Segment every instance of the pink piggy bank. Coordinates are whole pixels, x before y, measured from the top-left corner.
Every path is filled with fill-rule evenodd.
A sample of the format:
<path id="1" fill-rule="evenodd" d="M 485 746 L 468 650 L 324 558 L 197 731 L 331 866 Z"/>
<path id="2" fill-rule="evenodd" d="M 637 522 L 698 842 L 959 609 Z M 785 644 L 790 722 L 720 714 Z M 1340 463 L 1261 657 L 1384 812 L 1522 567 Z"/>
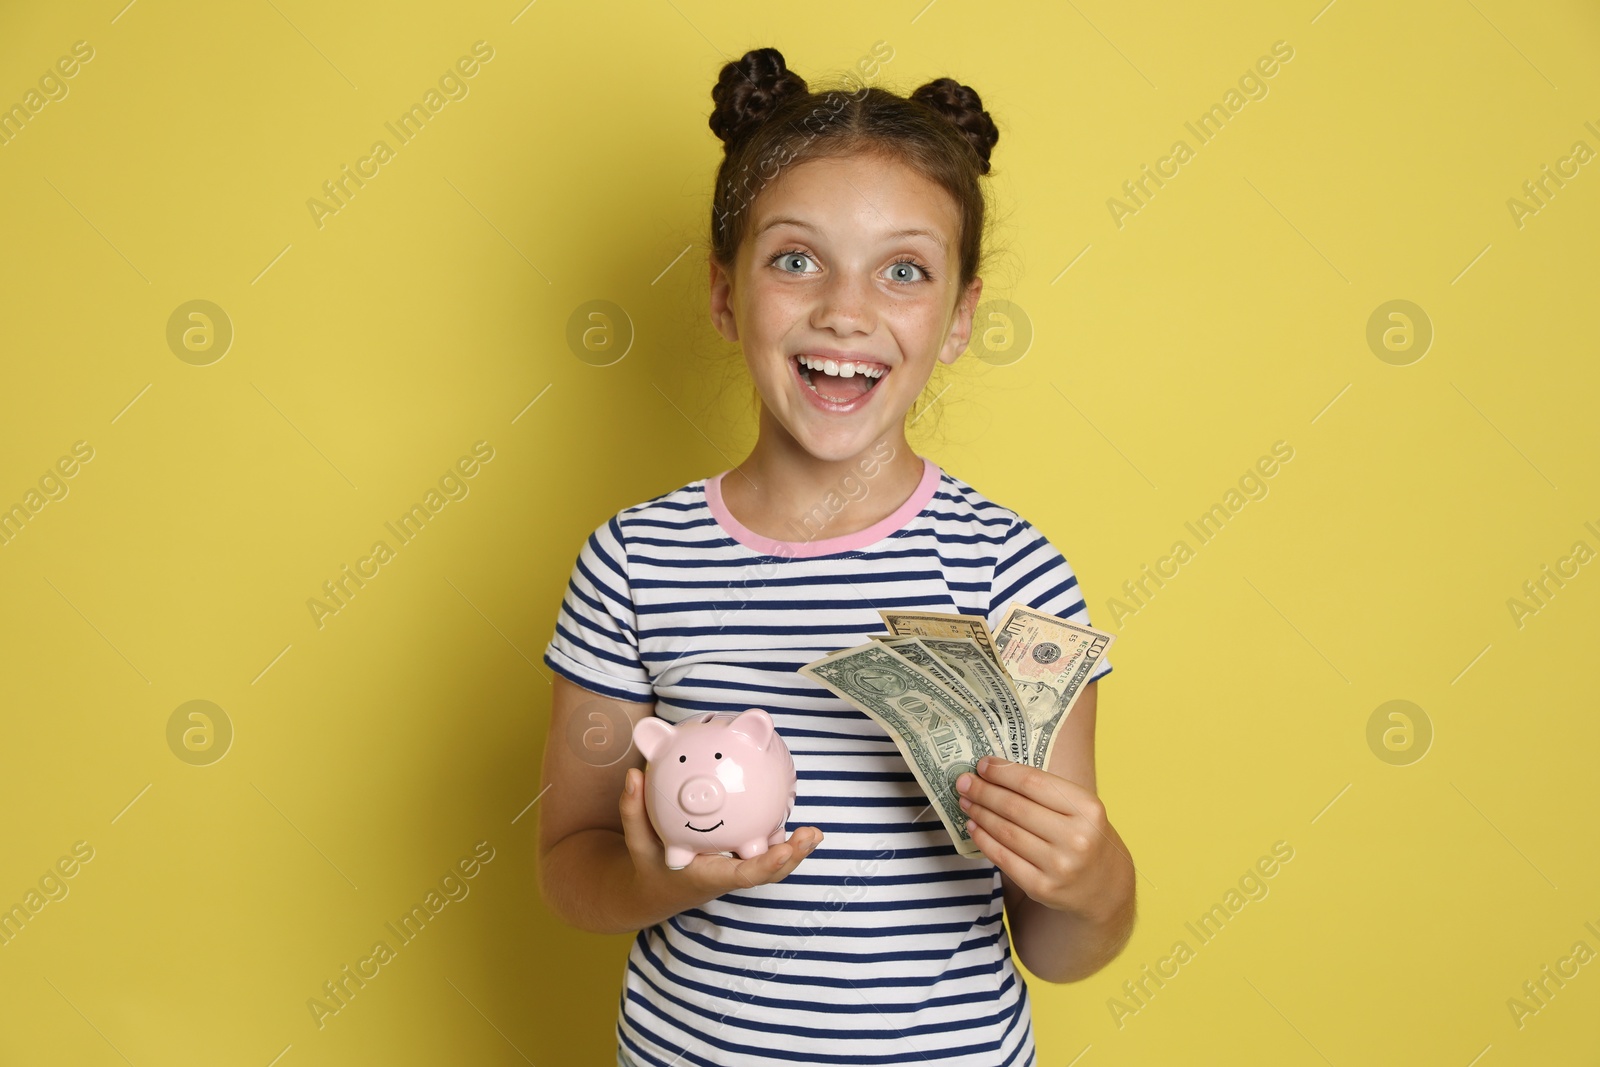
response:
<path id="1" fill-rule="evenodd" d="M 791 754 L 766 710 L 751 708 L 741 713 L 706 713 L 694 715 L 675 725 L 655 716 L 640 719 L 633 728 L 633 741 L 648 761 L 644 776 L 645 802 L 649 818 L 664 845 L 666 867 L 676 870 L 686 867 L 697 854 L 733 851 L 741 860 L 758 856 L 785 840 L 785 826 L 796 796 L 796 773 Z"/>

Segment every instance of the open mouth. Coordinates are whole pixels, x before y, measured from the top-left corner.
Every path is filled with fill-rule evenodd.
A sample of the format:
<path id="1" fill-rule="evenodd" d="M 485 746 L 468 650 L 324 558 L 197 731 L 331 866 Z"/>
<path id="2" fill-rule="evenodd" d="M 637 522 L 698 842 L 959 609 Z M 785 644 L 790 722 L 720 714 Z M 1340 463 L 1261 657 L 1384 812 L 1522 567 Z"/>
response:
<path id="1" fill-rule="evenodd" d="M 872 391 L 891 369 L 884 364 L 865 360 L 837 359 L 801 353 L 792 357 L 797 376 L 826 407 L 849 407 Z"/>
<path id="2" fill-rule="evenodd" d="M 697 832 L 707 833 L 712 831 L 723 825 L 725 821 L 720 819 L 718 823 L 711 827 L 702 829 L 695 827 L 690 823 L 686 822 L 685 826 Z"/>

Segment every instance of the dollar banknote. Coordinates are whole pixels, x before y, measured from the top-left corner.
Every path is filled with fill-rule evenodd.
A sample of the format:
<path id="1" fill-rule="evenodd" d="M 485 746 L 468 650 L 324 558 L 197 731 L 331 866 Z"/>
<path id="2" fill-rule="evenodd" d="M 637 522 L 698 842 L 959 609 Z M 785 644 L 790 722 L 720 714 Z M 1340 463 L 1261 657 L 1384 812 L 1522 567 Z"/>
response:
<path id="1" fill-rule="evenodd" d="M 961 680 L 968 691 L 977 695 L 978 701 L 975 707 L 994 723 L 1003 742 L 1002 755 L 1013 762 L 1029 762 L 1031 732 L 1029 723 L 1023 714 L 1018 697 L 1002 665 L 991 659 L 976 640 L 965 637 L 921 637 L 916 639 Z"/>
<path id="2" fill-rule="evenodd" d="M 996 752 L 980 719 L 941 684 L 894 649 L 882 643 L 872 642 L 838 651 L 801 667 L 799 671 L 838 695 L 881 725 L 896 745 L 946 829 L 958 853 L 971 859 L 983 855 L 964 827 L 968 817 L 960 807 L 955 783 L 961 773 L 975 773 L 978 760 Z"/>
<path id="3" fill-rule="evenodd" d="M 926 673 L 941 683 L 953 697 L 972 710 L 982 705 L 981 697 L 967 686 L 961 675 L 925 645 L 922 638 L 909 636 L 901 637 L 890 635 L 869 635 L 882 641 L 886 645 L 914 663 Z M 983 721 L 996 752 L 1007 751 L 1008 725 L 991 716 Z"/>
<path id="4" fill-rule="evenodd" d="M 1033 726 L 1022 713 L 1019 698 L 1004 669 L 990 633 L 981 618 L 957 613 L 925 612 L 904 612 L 880 610 L 889 636 L 871 635 L 881 641 L 895 641 L 898 635 L 918 637 L 933 652 L 963 677 L 969 691 L 979 697 L 977 705 L 1005 724 L 1005 741 L 1000 750 L 1012 762 L 1033 763 Z M 981 655 L 972 655 L 974 644 Z"/>
<path id="5" fill-rule="evenodd" d="M 983 620 L 974 616 L 955 613 L 921 612 L 895 612 L 880 609 L 879 614 L 883 618 L 889 635 L 947 638 L 971 638 L 981 646 L 988 657 L 999 667 L 1000 659 L 994 647 L 992 638 Z"/>
<path id="6" fill-rule="evenodd" d="M 1014 604 L 994 634 L 994 645 L 1002 664 L 1013 682 L 1030 732 L 1029 764 L 1047 768 L 1059 730 L 1095 668 L 1114 640 L 1114 635 Z"/>

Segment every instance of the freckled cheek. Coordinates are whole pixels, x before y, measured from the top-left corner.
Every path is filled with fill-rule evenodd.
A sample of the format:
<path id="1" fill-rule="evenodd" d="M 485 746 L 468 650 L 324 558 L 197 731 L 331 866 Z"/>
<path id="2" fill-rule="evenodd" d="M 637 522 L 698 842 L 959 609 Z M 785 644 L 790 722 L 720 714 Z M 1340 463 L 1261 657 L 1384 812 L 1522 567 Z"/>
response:
<path id="1" fill-rule="evenodd" d="M 749 302 L 751 332 L 763 341 L 770 343 L 778 342 L 798 328 L 804 327 L 809 310 L 809 304 L 780 288 L 754 291 Z"/>
<path id="2" fill-rule="evenodd" d="M 908 359 L 915 359 L 934 348 L 941 322 L 938 308 L 931 306 L 898 307 L 889 315 L 885 316 L 885 323 L 894 337 L 901 354 Z"/>
<path id="3" fill-rule="evenodd" d="M 761 312 L 764 328 L 774 336 L 781 337 L 800 329 L 807 329 L 811 311 L 811 305 L 788 297 L 781 297 L 770 300 Z"/>

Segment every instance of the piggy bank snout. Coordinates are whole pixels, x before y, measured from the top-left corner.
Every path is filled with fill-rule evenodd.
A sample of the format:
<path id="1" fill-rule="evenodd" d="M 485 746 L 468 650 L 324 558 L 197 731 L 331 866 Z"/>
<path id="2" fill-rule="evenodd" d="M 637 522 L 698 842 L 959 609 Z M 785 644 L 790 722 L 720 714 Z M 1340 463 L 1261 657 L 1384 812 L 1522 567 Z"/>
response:
<path id="1" fill-rule="evenodd" d="M 725 797 L 721 783 L 715 777 L 699 776 L 690 779 L 683 784 L 679 791 L 678 802 L 685 812 L 692 815 L 707 815 L 715 812 L 722 807 Z"/>

